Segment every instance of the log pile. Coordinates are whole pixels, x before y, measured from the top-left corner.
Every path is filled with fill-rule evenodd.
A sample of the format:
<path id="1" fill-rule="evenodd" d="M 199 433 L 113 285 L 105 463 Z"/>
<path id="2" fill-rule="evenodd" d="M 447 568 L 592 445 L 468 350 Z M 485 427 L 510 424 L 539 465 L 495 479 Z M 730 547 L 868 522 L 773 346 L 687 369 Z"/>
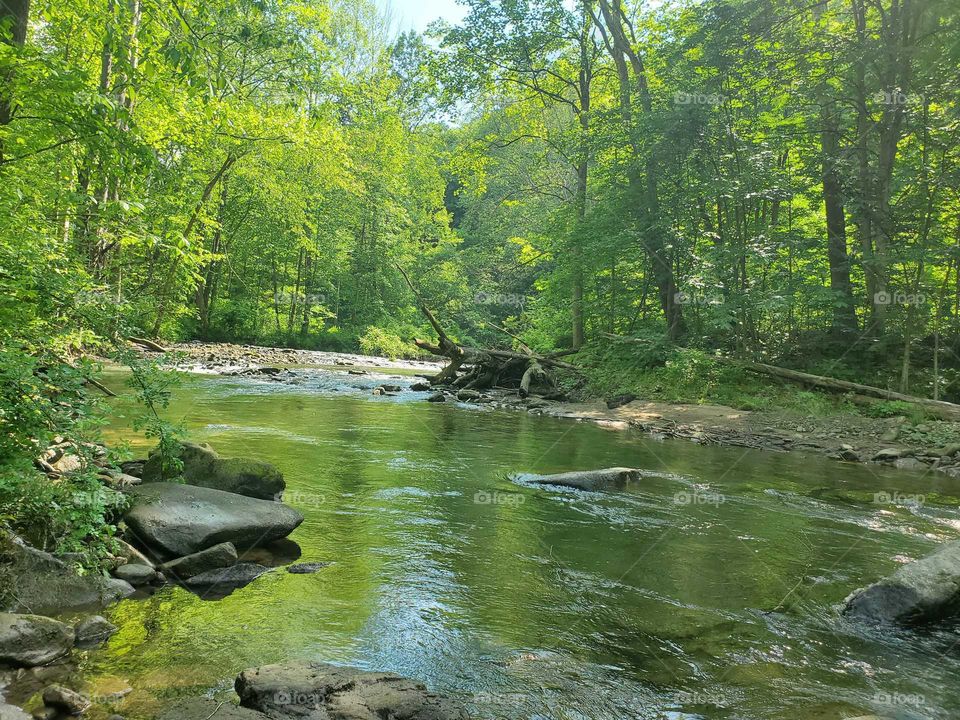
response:
<path id="1" fill-rule="evenodd" d="M 551 371 L 558 369 L 578 371 L 577 367 L 559 359 L 574 352 L 570 349 L 544 355 L 533 352 L 528 346 L 518 341 L 521 351 L 478 348 L 461 345 L 450 338 L 434 314 L 424 302 L 403 269 L 398 266 L 420 309 L 436 333 L 438 338 L 436 342 L 420 339 L 414 339 L 415 346 L 434 355 L 447 358 L 449 362 L 439 374 L 428 378 L 434 386 L 449 386 L 459 389 L 476 390 L 499 389 L 516 389 L 523 399 L 535 393 L 549 398 L 561 396 Z"/>

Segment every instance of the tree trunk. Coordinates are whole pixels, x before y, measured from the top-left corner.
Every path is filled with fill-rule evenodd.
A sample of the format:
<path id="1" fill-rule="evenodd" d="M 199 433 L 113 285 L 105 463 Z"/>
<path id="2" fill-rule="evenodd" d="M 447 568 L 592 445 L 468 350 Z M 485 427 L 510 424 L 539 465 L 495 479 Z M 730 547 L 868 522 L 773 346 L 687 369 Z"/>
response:
<path id="1" fill-rule="evenodd" d="M 833 331 L 839 337 L 855 332 L 858 328 L 847 253 L 846 220 L 840 179 L 836 164 L 839 157 L 839 131 L 836 118 L 836 104 L 831 99 L 821 105 L 821 123 L 822 179 L 828 241 L 828 258 L 833 296 Z"/>
<path id="2" fill-rule="evenodd" d="M 0 28 L 10 27 L 9 31 L 1 31 L 0 41 L 9 46 L 16 49 L 22 48 L 25 43 L 28 26 L 30 0 L 0 0 Z M 14 99 L 11 94 L 13 75 L 12 67 L 4 75 L 0 90 L 0 127 L 8 125 L 12 121 L 14 113 Z M 0 140 L 0 166 L 3 160 L 3 144 Z"/>

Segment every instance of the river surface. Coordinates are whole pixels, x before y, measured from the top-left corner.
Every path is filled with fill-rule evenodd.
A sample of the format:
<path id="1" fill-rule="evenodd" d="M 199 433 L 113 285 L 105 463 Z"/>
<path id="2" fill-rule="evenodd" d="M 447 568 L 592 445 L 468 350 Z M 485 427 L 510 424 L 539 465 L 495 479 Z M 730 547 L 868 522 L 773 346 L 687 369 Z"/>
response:
<path id="1" fill-rule="evenodd" d="M 193 440 L 210 442 L 220 454 L 256 457 L 279 465 L 288 482 L 287 500 L 307 517 L 292 537 L 302 548 L 301 560 L 333 563 L 315 575 L 294 575 L 278 569 L 222 600 L 207 600 L 178 587 L 166 587 L 147 599 L 124 601 L 105 613 L 121 629 L 105 647 L 83 654 L 81 671 L 95 694 L 133 687 L 118 710 L 129 719 L 146 718 L 176 696 L 207 694 L 228 699 L 236 673 L 252 666 L 300 658 L 397 672 L 464 701 L 474 718 L 828 720 L 873 715 L 899 720 L 960 718 L 960 632 L 951 627 L 918 634 L 869 631 L 838 619 L 836 606 L 850 591 L 960 535 L 959 486 L 953 479 L 840 463 L 817 457 L 698 446 L 567 420 L 423 401 L 423 393 L 374 398 L 369 392 L 379 379 L 316 371 L 296 386 L 245 378 L 189 376 L 177 393 L 167 415 L 184 422 Z M 620 465 L 646 469 L 650 475 L 624 492 L 599 493 L 532 487 L 511 477 L 522 472 L 556 472 Z M 132 405 L 120 398 L 108 441 L 127 440 L 138 456 L 149 446 L 130 429 Z"/>

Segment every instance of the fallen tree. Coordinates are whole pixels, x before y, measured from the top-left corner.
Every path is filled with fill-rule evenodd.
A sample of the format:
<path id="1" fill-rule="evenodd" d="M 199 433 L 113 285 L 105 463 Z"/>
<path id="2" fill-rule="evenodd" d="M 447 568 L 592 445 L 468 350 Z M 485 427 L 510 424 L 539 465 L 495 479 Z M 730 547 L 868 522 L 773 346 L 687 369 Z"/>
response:
<path id="1" fill-rule="evenodd" d="M 742 368 L 748 371 L 828 391 L 847 393 L 852 393 L 851 400 L 858 404 L 864 405 L 868 398 L 902 402 L 919 406 L 931 415 L 944 420 L 960 422 L 960 405 L 943 401 L 917 397 L 885 389 L 853 382 L 803 372 L 766 364 L 717 356 L 713 356 L 718 362 Z M 646 344 L 644 339 L 604 333 L 605 337 L 618 342 L 634 344 Z"/>
<path id="2" fill-rule="evenodd" d="M 531 394 L 558 394 L 557 386 L 549 370 L 560 368 L 579 372 L 579 367 L 558 359 L 576 352 L 571 349 L 548 354 L 537 354 L 508 331 L 495 326 L 518 341 L 521 351 L 478 348 L 461 345 L 450 338 L 434 314 L 422 299 L 405 271 L 397 267 L 417 301 L 418 306 L 438 336 L 437 343 L 415 338 L 413 343 L 419 348 L 437 356 L 447 358 L 449 362 L 438 375 L 428 378 L 433 385 L 448 385 L 461 389 L 483 390 L 495 387 L 517 389 L 521 397 L 527 397 Z"/>

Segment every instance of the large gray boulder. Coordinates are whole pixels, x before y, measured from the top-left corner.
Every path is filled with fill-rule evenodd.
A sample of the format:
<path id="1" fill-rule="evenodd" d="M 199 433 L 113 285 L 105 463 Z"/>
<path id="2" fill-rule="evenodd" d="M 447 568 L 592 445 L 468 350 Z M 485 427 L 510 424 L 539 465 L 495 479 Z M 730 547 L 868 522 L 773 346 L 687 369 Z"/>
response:
<path id="1" fill-rule="evenodd" d="M 221 543 L 228 542 L 241 549 L 262 545 L 287 536 L 303 522 L 303 515 L 282 503 L 262 500 L 209 488 L 171 483 L 146 483 L 126 491 L 132 503 L 124 518 L 131 536 L 163 559 L 167 560 L 196 553 Z"/>
<path id="2" fill-rule="evenodd" d="M 613 467 L 604 469 L 584 471 L 578 471 L 548 475 L 526 475 L 522 478 L 535 484 L 554 485 L 592 491 L 593 490 L 615 489 L 624 487 L 630 482 L 638 480 L 643 476 L 640 470 L 622 467 Z"/>
<path id="3" fill-rule="evenodd" d="M 890 576 L 851 594 L 844 602 L 843 615 L 873 624 L 897 624 L 908 625 L 937 620 L 960 612 L 960 541 L 954 541 L 946 544 L 931 554 L 901 567 Z"/>
<path id="4" fill-rule="evenodd" d="M 209 445 L 183 442 L 178 455 L 183 464 L 182 477 L 187 484 L 215 489 L 261 499 L 280 499 L 285 488 L 285 482 L 279 470 L 271 464 L 255 460 L 220 457 Z M 142 478 L 145 483 L 159 482 L 174 479 L 164 475 L 160 455 L 154 450 L 143 467 Z"/>
<path id="5" fill-rule="evenodd" d="M 428 691 L 423 684 L 390 673 L 372 672 L 320 663 L 295 663 L 266 666 L 245 671 L 234 682 L 242 706 L 262 712 L 271 718 L 327 718 L 339 720 L 377 720 L 384 717 L 399 720 L 463 720 L 467 717 L 464 711 L 451 701 Z"/>
<path id="6" fill-rule="evenodd" d="M 213 546 L 199 552 L 170 561 L 161 565 L 159 569 L 166 576 L 174 580 L 183 581 L 209 571 L 234 566 L 238 560 L 238 555 L 233 543 L 225 542 Z"/>
<path id="7" fill-rule="evenodd" d="M 70 609 L 101 607 L 128 596 L 134 592 L 134 588 L 124 581 L 92 574 L 81 576 L 76 573 L 73 567 L 48 553 L 35 549 L 14 535 L 0 531 L 0 577 L 5 585 L 9 581 L 9 589 L 0 585 L 0 609 L 15 612 L 33 612 L 43 614 L 56 614 Z"/>
<path id="8" fill-rule="evenodd" d="M 71 626 L 43 616 L 22 614 L 0 613 L 0 664 L 11 665 L 17 667 L 34 667 L 48 664 L 68 654 L 74 645 L 75 637 L 74 630 Z"/>

